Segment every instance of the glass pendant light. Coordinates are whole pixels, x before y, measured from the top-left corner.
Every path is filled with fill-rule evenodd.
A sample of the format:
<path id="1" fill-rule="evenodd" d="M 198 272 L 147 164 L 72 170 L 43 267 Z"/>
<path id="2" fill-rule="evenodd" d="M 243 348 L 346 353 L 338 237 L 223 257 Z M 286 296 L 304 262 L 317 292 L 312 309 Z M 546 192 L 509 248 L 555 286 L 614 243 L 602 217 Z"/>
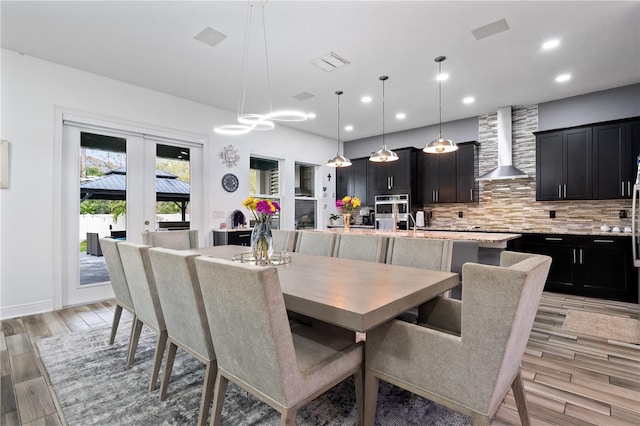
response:
<path id="1" fill-rule="evenodd" d="M 347 167 L 352 165 L 351 161 L 347 158 L 341 154 L 340 147 L 340 96 L 344 93 L 341 91 L 336 91 L 335 93 L 337 96 L 337 155 L 328 161 L 327 166 L 336 167 Z"/>
<path id="2" fill-rule="evenodd" d="M 385 81 L 390 77 L 386 76 L 380 76 L 379 78 L 382 82 L 382 148 L 373 154 L 369 157 L 369 161 L 376 162 L 390 162 L 395 161 L 399 159 L 398 155 L 394 152 L 387 149 L 384 138 L 385 138 L 385 120 L 384 107 L 385 103 L 384 98 L 384 85 Z"/>
<path id="3" fill-rule="evenodd" d="M 441 94 L 441 87 L 442 83 L 441 74 L 441 63 L 447 58 L 444 56 L 439 56 L 434 59 L 438 64 L 439 70 L 438 74 L 439 86 L 439 138 L 430 142 L 423 149 L 424 152 L 438 154 L 456 151 L 459 147 L 452 141 L 443 137 L 442 128 L 442 117 Z"/>

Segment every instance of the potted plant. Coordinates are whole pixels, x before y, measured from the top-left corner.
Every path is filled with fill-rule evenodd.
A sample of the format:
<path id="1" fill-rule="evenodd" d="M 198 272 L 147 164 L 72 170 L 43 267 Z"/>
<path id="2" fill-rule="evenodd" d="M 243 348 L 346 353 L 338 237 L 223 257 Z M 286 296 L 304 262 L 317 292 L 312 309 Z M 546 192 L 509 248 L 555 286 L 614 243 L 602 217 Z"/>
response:
<path id="1" fill-rule="evenodd" d="M 331 225 L 335 225 L 335 223 L 340 217 L 340 216 L 334 213 L 332 213 L 329 215 L 330 223 Z"/>

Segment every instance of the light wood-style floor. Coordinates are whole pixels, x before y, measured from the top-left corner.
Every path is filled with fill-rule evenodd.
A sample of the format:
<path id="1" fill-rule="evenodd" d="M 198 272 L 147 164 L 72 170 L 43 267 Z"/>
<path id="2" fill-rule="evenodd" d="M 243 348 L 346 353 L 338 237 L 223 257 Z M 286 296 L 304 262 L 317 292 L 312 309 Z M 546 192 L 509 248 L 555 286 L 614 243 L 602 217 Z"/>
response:
<path id="1" fill-rule="evenodd" d="M 523 376 L 533 425 L 640 425 L 640 345 L 623 344 L 592 337 L 577 336 L 563 331 L 561 327 L 568 308 L 604 313 L 616 313 L 638 318 L 640 311 L 639 305 L 544 293 L 522 363 Z M 1 396 L 1 425 L 52 425 L 63 424 L 60 413 L 50 393 L 48 380 L 31 342 L 40 337 L 64 334 L 111 325 L 114 302 L 104 302 L 3 321 L 0 336 Z M 509 393 L 492 423 L 494 425 L 520 425 L 513 396 Z M 122 331 L 129 324 L 121 324 Z"/>

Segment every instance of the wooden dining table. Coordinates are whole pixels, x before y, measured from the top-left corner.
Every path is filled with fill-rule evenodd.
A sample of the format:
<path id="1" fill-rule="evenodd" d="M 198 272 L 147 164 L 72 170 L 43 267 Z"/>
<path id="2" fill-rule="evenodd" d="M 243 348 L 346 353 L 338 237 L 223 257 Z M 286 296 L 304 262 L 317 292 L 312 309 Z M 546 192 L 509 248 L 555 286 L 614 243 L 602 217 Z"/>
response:
<path id="1" fill-rule="evenodd" d="M 293 252 L 289 263 L 272 266 L 277 269 L 284 298 L 287 309 L 347 329 L 359 332 L 365 332 L 421 304 L 458 285 L 458 274 L 410 267 L 332 257 L 319 256 Z M 228 245 L 192 249 L 187 251 L 202 255 L 228 259 L 250 252 L 250 247 Z"/>

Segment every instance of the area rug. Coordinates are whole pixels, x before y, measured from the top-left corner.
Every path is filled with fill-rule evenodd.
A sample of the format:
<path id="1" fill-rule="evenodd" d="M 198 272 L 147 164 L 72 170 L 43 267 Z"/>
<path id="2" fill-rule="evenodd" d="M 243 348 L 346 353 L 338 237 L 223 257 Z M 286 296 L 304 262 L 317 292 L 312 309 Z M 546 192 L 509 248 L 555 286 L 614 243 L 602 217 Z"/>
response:
<path id="1" fill-rule="evenodd" d="M 148 392 L 149 382 L 156 335 L 145 328 L 141 336 L 134 365 L 130 368 L 126 368 L 127 331 L 119 332 L 113 347 L 107 344 L 109 329 L 98 329 L 66 335 L 39 339 L 35 343 L 66 421 L 70 425 L 189 425 L 196 424 L 205 366 L 178 348 L 167 399 L 159 401 L 159 390 Z M 381 381 L 379 395 L 376 425 L 394 426 L 415 425 L 472 425 L 470 418 Z M 297 425 L 323 425 L 332 426 L 356 424 L 356 408 L 353 381 L 349 379 L 298 410 Z M 279 425 L 279 413 L 230 382 L 227 392 L 222 415 L 222 425 Z"/>
<path id="2" fill-rule="evenodd" d="M 562 330 L 573 332 L 579 334 L 635 344 L 640 344 L 640 321 L 632 318 L 606 314 L 589 312 L 569 309 L 562 326 Z"/>

